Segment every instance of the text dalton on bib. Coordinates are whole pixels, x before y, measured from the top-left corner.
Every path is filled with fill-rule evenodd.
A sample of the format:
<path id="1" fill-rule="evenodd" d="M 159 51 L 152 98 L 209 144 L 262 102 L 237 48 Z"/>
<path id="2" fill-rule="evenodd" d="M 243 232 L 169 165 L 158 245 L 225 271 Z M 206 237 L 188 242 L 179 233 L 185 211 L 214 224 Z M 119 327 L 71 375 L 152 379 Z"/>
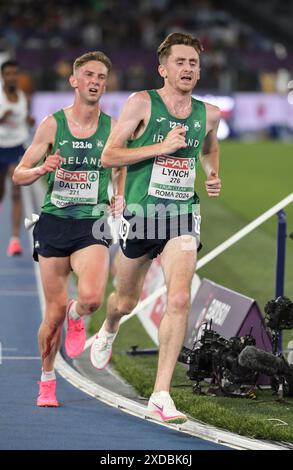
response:
<path id="1" fill-rule="evenodd" d="M 181 158 L 165 155 L 156 156 L 153 166 L 149 187 L 148 194 L 155 197 L 160 198 L 176 200 L 187 200 L 194 196 L 194 191 L 195 179 L 196 175 L 194 158 Z"/>
<path id="2" fill-rule="evenodd" d="M 99 171 L 69 171 L 61 168 L 56 171 L 51 198 L 51 203 L 58 207 L 65 207 L 80 204 L 97 204 L 99 184 Z"/>

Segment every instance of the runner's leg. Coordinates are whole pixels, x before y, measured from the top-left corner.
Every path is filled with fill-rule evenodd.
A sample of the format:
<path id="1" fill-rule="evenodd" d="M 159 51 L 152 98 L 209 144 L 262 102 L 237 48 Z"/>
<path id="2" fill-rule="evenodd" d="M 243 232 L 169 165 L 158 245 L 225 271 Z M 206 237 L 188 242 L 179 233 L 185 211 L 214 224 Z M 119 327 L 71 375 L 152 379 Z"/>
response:
<path id="1" fill-rule="evenodd" d="M 197 254 L 196 247 L 196 243 L 194 237 L 194 249 L 184 249 L 184 247 L 190 247 L 190 235 L 186 235 L 169 240 L 162 253 L 161 260 L 167 288 L 167 307 L 159 328 L 159 354 L 157 374 L 154 390 L 155 392 L 160 390 L 169 391 L 173 373 L 185 336 L 190 303 L 190 291 L 192 279 L 195 271 Z"/>
<path id="2" fill-rule="evenodd" d="M 72 254 L 70 258 L 71 265 L 78 278 L 77 289 L 77 298 L 76 311 L 81 316 L 91 314 L 99 308 L 103 301 L 105 289 L 108 280 L 109 262 L 109 249 L 103 245 L 92 245 L 79 250 Z"/>
<path id="3" fill-rule="evenodd" d="M 45 316 L 40 326 L 38 337 L 43 370 L 46 371 L 52 371 L 54 368 L 54 363 L 55 357 L 59 349 L 63 323 L 64 323 L 67 300 L 67 290 L 68 278 L 70 271 L 69 257 L 56 257 L 46 258 L 39 255 L 39 263 L 46 304 L 45 309 Z"/>
<path id="4" fill-rule="evenodd" d="M 123 316 L 129 314 L 135 307 L 139 299 L 145 277 L 152 261 L 146 255 L 133 259 L 126 257 L 120 249 L 117 264 L 117 289 L 109 297 L 107 305 L 107 311 L 105 325 L 105 329 L 110 333 L 114 333 L 118 331 L 120 321 Z"/>

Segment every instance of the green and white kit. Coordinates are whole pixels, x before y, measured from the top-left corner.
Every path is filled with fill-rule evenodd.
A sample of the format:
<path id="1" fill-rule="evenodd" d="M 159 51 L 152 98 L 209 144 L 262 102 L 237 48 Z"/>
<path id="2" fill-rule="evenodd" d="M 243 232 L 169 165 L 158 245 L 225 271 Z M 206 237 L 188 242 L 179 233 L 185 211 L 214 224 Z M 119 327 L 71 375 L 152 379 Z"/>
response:
<path id="1" fill-rule="evenodd" d="M 199 198 L 195 191 L 196 169 L 198 165 L 200 152 L 206 131 L 206 108 L 203 102 L 192 98 L 192 109 L 190 115 L 185 119 L 176 118 L 169 113 L 163 101 L 156 90 L 149 90 L 151 101 L 151 116 L 148 124 L 142 135 L 136 139 L 128 141 L 128 148 L 135 148 L 158 143 L 163 141 L 172 128 L 179 124 L 185 127 L 187 147 L 180 149 L 171 155 L 160 155 L 156 157 L 128 166 L 125 193 L 127 208 L 131 212 L 136 205 L 143 209 L 144 217 L 160 217 L 160 210 L 155 209 L 157 205 L 168 207 L 170 216 L 185 213 L 193 213 L 195 205 L 199 207 Z M 161 218 L 166 216 L 165 210 L 164 212 Z"/>
<path id="2" fill-rule="evenodd" d="M 53 115 L 57 123 L 57 128 L 55 140 L 52 151 L 54 154 L 58 148 L 61 156 L 66 160 L 56 172 L 50 172 L 47 176 L 48 188 L 42 209 L 42 212 L 64 218 L 89 219 L 91 218 L 96 219 L 104 215 L 103 210 L 109 204 L 108 191 L 108 187 L 111 176 L 111 169 L 104 169 L 101 164 L 101 155 L 109 135 L 111 127 L 111 117 L 102 112 L 100 113 L 98 126 L 96 132 L 91 136 L 87 138 L 77 138 L 71 134 L 64 111 L 61 109 Z"/>

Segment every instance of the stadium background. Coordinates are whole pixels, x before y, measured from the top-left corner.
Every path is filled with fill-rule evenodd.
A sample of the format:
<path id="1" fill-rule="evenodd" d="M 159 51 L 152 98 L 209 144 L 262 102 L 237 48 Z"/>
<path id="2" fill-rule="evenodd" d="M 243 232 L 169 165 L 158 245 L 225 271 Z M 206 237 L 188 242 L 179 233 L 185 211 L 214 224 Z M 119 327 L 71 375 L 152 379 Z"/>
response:
<path id="1" fill-rule="evenodd" d="M 72 96 L 67 79 L 71 72 L 71 63 L 76 56 L 90 50 L 101 49 L 111 57 L 114 65 L 108 88 L 109 98 L 104 102 L 105 111 L 118 115 L 122 101 L 134 90 L 162 86 L 157 71 L 156 48 L 165 35 L 173 31 L 186 31 L 199 36 L 205 48 L 201 61 L 201 79 L 195 93 L 220 105 L 224 122 L 221 146 L 221 175 L 223 183 L 222 196 L 216 201 L 209 201 L 203 190 L 204 175 L 200 173 L 197 183 L 201 197 L 203 221 L 202 225 L 203 255 L 292 192 L 293 182 L 293 34 L 292 30 L 293 6 L 290 2 L 270 0 L 266 2 L 247 0 L 237 0 L 232 2 L 187 0 L 181 3 L 171 0 L 142 0 L 135 2 L 135 9 L 131 0 L 83 0 L 82 9 L 79 1 L 53 0 L 46 4 L 36 0 L 3 0 L 0 4 L 0 61 L 13 56 L 22 66 L 20 85 L 31 98 L 33 112 L 38 120 L 70 100 Z M 267 300 L 275 296 L 276 233 L 277 220 L 275 216 L 202 269 L 200 275 L 256 299 L 262 310 Z M 147 395 L 150 391 L 155 366 L 151 360 L 126 358 L 121 355 L 139 337 L 139 347 L 153 346 L 135 318 L 124 326 L 115 348 L 113 361 L 120 372 L 135 384 L 141 394 Z M 287 240 L 285 294 L 293 299 L 293 241 Z M 289 232 L 293 232 L 293 209 L 291 204 L 286 210 Z M 214 410 L 199 417 L 216 423 L 218 414 Z M 90 326 L 93 333 L 102 320 L 103 313 L 99 312 Z M 291 330 L 284 337 L 285 345 L 293 336 Z"/>

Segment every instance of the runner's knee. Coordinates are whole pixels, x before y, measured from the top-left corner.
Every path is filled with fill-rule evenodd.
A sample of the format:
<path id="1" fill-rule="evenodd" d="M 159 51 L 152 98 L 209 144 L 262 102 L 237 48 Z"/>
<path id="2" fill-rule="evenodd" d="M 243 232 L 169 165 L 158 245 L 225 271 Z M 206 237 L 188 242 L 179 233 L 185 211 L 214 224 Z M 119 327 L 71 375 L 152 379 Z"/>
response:
<path id="1" fill-rule="evenodd" d="M 55 301 L 47 301 L 44 322 L 48 325 L 57 326 L 57 327 L 63 324 L 66 314 L 66 303 L 61 300 L 59 301 L 53 300 Z"/>
<path id="2" fill-rule="evenodd" d="M 64 321 L 65 317 L 65 313 L 66 305 L 63 312 L 46 313 L 43 323 L 44 326 L 51 331 L 54 331 L 58 329 L 63 326 Z"/>
<path id="3" fill-rule="evenodd" d="M 133 297 L 121 297 L 121 298 L 117 300 L 117 309 L 120 314 L 125 315 L 129 314 L 136 306 L 138 302 L 138 299 Z"/>
<path id="4" fill-rule="evenodd" d="M 87 291 L 89 292 L 82 291 L 80 292 L 79 293 L 78 300 L 83 309 L 87 311 L 87 314 L 91 314 L 99 308 L 103 302 L 103 297 L 99 292 L 95 292 Z"/>
<path id="5" fill-rule="evenodd" d="M 168 309 L 172 312 L 178 314 L 187 314 L 185 313 L 189 310 L 190 304 L 190 294 L 188 290 L 185 291 L 183 290 L 169 295 L 168 298 Z"/>

